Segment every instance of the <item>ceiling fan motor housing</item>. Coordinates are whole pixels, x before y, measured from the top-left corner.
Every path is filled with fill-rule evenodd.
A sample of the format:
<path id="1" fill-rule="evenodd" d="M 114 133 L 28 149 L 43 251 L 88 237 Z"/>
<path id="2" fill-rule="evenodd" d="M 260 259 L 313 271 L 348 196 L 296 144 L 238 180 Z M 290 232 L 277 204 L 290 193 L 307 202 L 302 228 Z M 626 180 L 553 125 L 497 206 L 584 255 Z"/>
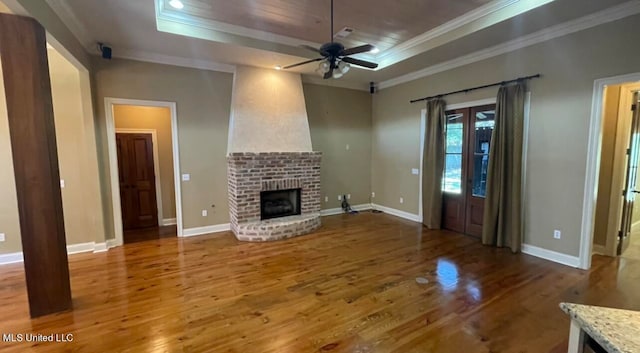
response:
<path id="1" fill-rule="evenodd" d="M 337 58 L 344 49 L 344 47 L 341 43 L 335 42 L 331 42 L 325 44 L 321 46 L 320 51 L 321 55 L 326 56 L 332 57 L 333 58 Z"/>

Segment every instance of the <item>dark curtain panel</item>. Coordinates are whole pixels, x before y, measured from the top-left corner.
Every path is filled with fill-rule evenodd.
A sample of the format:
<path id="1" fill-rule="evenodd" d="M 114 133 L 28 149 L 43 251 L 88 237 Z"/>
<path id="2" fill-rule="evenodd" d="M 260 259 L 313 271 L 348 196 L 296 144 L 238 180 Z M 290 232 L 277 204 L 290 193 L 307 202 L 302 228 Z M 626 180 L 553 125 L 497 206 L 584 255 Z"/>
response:
<path id="1" fill-rule="evenodd" d="M 513 252 L 520 252 L 523 235 L 522 210 L 522 157 L 524 106 L 526 88 L 524 83 L 518 83 L 514 85 L 500 87 L 498 94 L 496 106 L 495 126 L 493 131 L 489 155 L 486 196 L 484 210 L 482 240 L 484 245 L 492 245 L 500 247 L 510 247 Z"/>
<path id="2" fill-rule="evenodd" d="M 446 104 L 444 100 L 440 99 L 433 99 L 426 102 L 426 120 L 425 139 L 423 155 L 423 167 L 422 180 L 423 188 L 422 192 L 423 212 L 423 224 L 430 229 L 441 229 L 442 207 L 442 182 L 444 166 L 445 150 L 445 112 Z"/>

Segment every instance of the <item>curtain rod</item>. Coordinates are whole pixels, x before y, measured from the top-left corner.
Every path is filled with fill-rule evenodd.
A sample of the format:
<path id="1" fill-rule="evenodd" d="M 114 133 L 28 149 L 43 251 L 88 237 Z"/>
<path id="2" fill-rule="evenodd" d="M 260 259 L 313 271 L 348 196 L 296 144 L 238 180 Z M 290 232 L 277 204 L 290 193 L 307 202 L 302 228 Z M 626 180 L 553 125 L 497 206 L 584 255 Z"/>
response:
<path id="1" fill-rule="evenodd" d="M 467 93 L 476 90 L 490 87 L 503 85 L 520 81 L 532 79 L 541 77 L 541 73 L 529 76 L 516 78 L 511 80 L 498 82 L 475 87 L 441 94 L 410 100 L 410 103 L 413 103 L 427 100 L 446 96 L 461 93 Z"/>

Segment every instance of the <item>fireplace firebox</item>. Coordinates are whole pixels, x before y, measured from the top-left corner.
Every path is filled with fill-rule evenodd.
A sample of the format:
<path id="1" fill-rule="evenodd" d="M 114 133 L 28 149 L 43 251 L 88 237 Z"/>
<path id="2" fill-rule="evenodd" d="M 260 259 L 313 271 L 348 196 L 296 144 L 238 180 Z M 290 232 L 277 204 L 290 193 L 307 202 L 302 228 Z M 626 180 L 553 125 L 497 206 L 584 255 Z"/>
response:
<path id="1" fill-rule="evenodd" d="M 301 215 L 301 199 L 300 201 L 301 193 L 301 188 L 295 189 L 278 190 L 268 191 L 260 191 L 260 206 L 261 220 L 297 215 Z"/>

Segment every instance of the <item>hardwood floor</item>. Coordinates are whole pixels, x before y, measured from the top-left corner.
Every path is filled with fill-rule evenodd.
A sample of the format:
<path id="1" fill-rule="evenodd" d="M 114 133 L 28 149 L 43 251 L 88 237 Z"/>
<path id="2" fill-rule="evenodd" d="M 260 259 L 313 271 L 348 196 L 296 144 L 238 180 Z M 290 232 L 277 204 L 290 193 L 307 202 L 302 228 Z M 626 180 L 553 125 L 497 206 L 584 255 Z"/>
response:
<path id="1" fill-rule="evenodd" d="M 103 253 L 74 255 L 69 257 L 74 311 L 29 320 L 22 264 L 0 266 L 0 333 L 74 334 L 72 343 L 0 343 L 0 352 L 114 352 L 367 352 L 566 352 L 569 321 L 557 306 L 560 301 L 594 304 L 640 310 L 640 261 L 595 256 L 591 271 L 577 270 L 523 254 L 515 255 L 508 250 L 483 247 L 476 239 L 446 231 L 429 231 L 416 224 L 387 215 L 366 213 L 323 217 L 323 227 L 315 234 L 274 243 L 240 243 L 229 233 L 180 239 L 168 238 L 126 245 Z M 415 283 L 418 276 L 427 277 L 429 284 Z"/>
<path id="2" fill-rule="evenodd" d="M 142 229 L 137 229 L 124 231 L 123 238 L 125 244 L 158 239 L 177 236 L 177 228 L 175 225 L 156 227 Z"/>

